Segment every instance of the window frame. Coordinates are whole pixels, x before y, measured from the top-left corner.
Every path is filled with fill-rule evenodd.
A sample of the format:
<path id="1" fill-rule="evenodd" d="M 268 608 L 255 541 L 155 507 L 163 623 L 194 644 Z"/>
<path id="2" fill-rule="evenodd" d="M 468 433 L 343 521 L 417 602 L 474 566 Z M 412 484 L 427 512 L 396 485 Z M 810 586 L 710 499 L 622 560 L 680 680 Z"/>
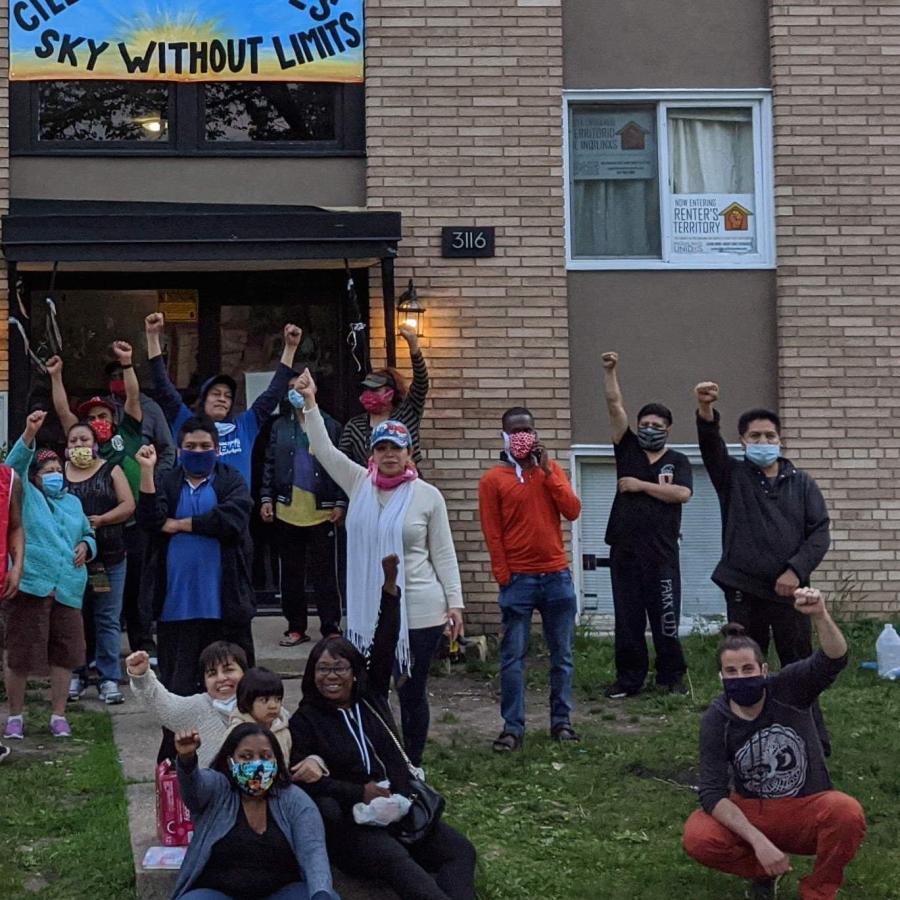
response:
<path id="1" fill-rule="evenodd" d="M 563 92 L 562 109 L 566 269 L 572 271 L 619 270 L 713 270 L 772 269 L 776 267 L 772 101 L 771 89 L 678 89 L 568 90 Z M 631 257 L 577 257 L 573 255 L 572 201 L 570 128 L 573 108 L 578 105 L 599 104 L 655 103 L 656 107 L 661 243 L 661 258 Z M 722 254 L 697 255 L 686 258 L 673 258 L 671 224 L 667 109 L 673 108 L 710 108 L 746 106 L 752 110 L 757 253 L 727 257 Z"/>
<path id="2" fill-rule="evenodd" d="M 336 84 L 335 119 L 336 128 L 334 141 L 207 141 L 205 129 L 203 83 L 156 82 L 166 84 L 169 89 L 169 108 L 174 126 L 169 128 L 169 141 L 43 141 L 39 139 L 39 82 L 10 82 L 10 151 L 12 156 L 27 157 L 62 156 L 85 157 L 269 157 L 365 157 L 365 92 L 363 84 Z"/>

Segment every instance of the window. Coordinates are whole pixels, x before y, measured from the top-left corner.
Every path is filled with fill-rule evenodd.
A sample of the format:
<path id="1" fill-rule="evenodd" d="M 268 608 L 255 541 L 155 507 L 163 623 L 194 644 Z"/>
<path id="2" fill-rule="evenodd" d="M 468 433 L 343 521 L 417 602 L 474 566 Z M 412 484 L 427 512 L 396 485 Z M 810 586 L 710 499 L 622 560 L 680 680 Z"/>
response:
<path id="1" fill-rule="evenodd" d="M 244 155 L 287 154 L 328 156 L 364 154 L 364 89 L 362 84 L 257 82 L 224 82 L 203 84 L 124 81 L 63 81 L 11 83 L 12 110 L 12 152 L 17 155 L 60 153 L 80 155 L 130 154 L 153 155 Z"/>
<path id="2" fill-rule="evenodd" d="M 565 157 L 567 200 L 567 261 L 570 269 L 762 268 L 774 267 L 774 234 L 771 163 L 771 115 L 768 91 L 687 92 L 608 91 L 571 91 L 565 95 Z"/>

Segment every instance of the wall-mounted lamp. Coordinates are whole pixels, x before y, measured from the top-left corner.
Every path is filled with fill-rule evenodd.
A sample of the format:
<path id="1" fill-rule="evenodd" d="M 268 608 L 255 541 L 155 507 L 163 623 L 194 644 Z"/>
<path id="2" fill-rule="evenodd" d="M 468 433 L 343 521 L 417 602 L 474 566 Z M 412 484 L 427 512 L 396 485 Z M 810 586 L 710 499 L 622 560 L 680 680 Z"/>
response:
<path id="1" fill-rule="evenodd" d="M 414 330 L 418 337 L 424 337 L 424 329 L 426 309 L 419 300 L 413 279 L 409 279 L 407 290 L 402 293 L 397 304 L 397 316 L 398 326 L 404 326 Z"/>

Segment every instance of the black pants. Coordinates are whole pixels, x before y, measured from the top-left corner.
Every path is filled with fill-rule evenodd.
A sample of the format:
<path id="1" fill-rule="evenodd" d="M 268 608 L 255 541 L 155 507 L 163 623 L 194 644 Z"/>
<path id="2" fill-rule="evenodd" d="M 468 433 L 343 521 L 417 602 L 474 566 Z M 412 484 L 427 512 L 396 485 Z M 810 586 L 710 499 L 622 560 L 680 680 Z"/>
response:
<path id="1" fill-rule="evenodd" d="M 429 836 L 412 847 L 404 846 L 384 828 L 357 825 L 350 814 L 345 814 L 333 798 L 318 798 L 317 803 L 324 822 L 329 856 L 333 863 L 349 874 L 366 879 L 380 880 L 387 884 L 404 900 L 474 900 L 475 849 L 469 840 L 440 820 Z"/>
<path id="2" fill-rule="evenodd" d="M 792 663 L 808 657 L 813 653 L 811 619 L 794 608 L 792 601 L 760 598 L 742 591 L 727 589 L 725 593 L 728 617 L 729 621 L 743 626 L 749 635 L 760 647 L 764 656 L 768 654 L 771 636 L 782 668 Z M 811 708 L 825 755 L 831 755 L 830 735 L 825 724 L 818 701 Z"/>
<path id="3" fill-rule="evenodd" d="M 298 527 L 276 520 L 276 538 L 281 567 L 281 589 L 283 614 L 287 620 L 288 631 L 306 633 L 308 626 L 306 585 L 308 581 L 315 595 L 322 637 L 340 630 L 341 613 L 336 574 L 335 526 L 327 522 L 317 526 Z"/>
<path id="4" fill-rule="evenodd" d="M 123 616 L 131 653 L 142 649 L 152 656 L 156 656 L 156 647 L 152 632 L 152 612 L 148 602 L 141 603 L 140 592 L 141 575 L 148 537 L 146 531 L 135 524 L 124 529 L 127 565 L 123 599 Z"/>
<path id="5" fill-rule="evenodd" d="M 200 655 L 204 648 L 215 641 L 224 640 L 235 644 L 243 649 L 247 656 L 249 667 L 255 665 L 255 658 L 251 623 L 236 625 L 212 619 L 196 619 L 170 622 L 159 621 L 157 625 L 159 679 L 168 690 L 181 696 L 189 696 L 205 690 L 199 664 Z M 175 758 L 174 737 L 168 729 L 163 729 L 163 739 L 158 752 L 158 761 Z"/>
<path id="6" fill-rule="evenodd" d="M 648 619 L 656 653 L 656 683 L 670 687 L 682 678 L 687 669 L 679 637 L 681 590 L 679 559 L 665 560 L 648 558 L 632 548 L 615 547 L 611 549 L 610 562 L 615 618 L 615 657 L 618 682 L 627 690 L 636 692 L 643 687 L 649 668 L 649 656 L 645 636 Z"/>
<path id="7" fill-rule="evenodd" d="M 415 767 L 421 765 L 430 723 L 430 710 L 427 692 L 427 682 L 431 662 L 437 650 L 444 631 L 444 626 L 439 626 L 409 630 L 409 637 L 411 661 L 411 674 L 398 688 L 404 749 Z"/>

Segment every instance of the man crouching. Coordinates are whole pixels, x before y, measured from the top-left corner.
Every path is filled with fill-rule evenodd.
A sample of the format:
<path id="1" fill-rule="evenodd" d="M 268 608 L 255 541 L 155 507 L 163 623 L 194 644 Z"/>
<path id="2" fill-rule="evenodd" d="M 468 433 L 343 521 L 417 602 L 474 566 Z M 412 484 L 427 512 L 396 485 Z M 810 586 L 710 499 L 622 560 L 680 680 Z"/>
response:
<path id="1" fill-rule="evenodd" d="M 811 618 L 821 649 L 771 676 L 758 644 L 738 625 L 725 625 L 718 649 L 719 668 L 724 692 L 703 715 L 700 736 L 700 810 L 694 812 L 686 823 L 683 839 L 685 851 L 703 865 L 751 880 L 749 898 L 774 898 L 777 880 L 791 868 L 789 854 L 816 855 L 814 870 L 799 883 L 801 900 L 832 900 L 843 882 L 843 871 L 855 855 L 867 829 L 863 811 L 857 800 L 833 789 L 810 707 L 821 692 L 830 686 L 847 663 L 848 648 L 844 636 L 827 611 L 820 591 L 803 587 L 794 592 L 795 609 Z M 734 790 L 729 790 L 729 764 L 733 774 Z"/>

